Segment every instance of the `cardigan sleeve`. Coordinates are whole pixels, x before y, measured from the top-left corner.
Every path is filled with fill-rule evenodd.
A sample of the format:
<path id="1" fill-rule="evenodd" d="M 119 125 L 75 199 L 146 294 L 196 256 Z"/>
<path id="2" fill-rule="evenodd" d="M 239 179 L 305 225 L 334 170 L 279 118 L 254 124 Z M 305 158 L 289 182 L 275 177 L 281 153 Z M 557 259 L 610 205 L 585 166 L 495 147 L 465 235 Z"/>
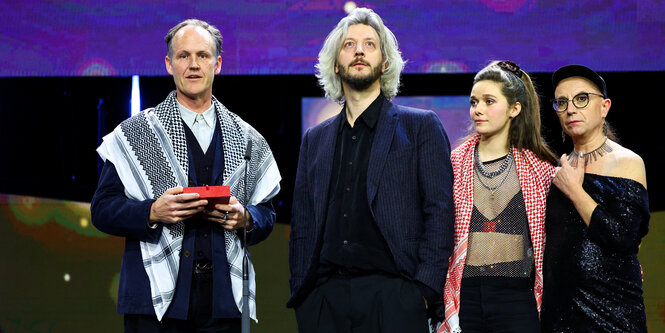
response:
<path id="1" fill-rule="evenodd" d="M 111 235 L 136 239 L 141 241 L 154 242 L 158 240 L 161 233 L 161 224 L 155 229 L 149 228 L 147 224 L 150 212 L 150 208 L 154 200 L 151 199 L 142 201 L 130 199 L 125 195 L 124 187 L 118 175 L 114 165 L 109 161 L 105 161 L 100 177 L 97 189 L 93 197 L 91 204 L 91 211 L 92 223 L 101 231 Z"/>

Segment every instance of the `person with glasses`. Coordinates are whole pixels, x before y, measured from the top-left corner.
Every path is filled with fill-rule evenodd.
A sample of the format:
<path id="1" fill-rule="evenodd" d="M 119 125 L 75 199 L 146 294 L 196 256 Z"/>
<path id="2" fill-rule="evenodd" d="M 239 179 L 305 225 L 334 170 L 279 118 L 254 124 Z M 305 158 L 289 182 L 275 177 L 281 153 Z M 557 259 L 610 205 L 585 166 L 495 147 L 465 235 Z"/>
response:
<path id="1" fill-rule="evenodd" d="M 544 244 L 545 203 L 557 159 L 542 138 L 539 99 L 529 75 L 512 62 L 506 61 L 500 62 L 494 61 L 475 75 L 470 98 L 470 117 L 473 123 L 473 133 L 451 153 L 454 177 L 453 189 L 455 208 L 455 243 L 444 290 L 445 320 L 437 332 L 540 332 L 539 311 L 542 289 L 542 260 Z"/>
<path id="2" fill-rule="evenodd" d="M 644 162 L 637 154 L 619 145 L 606 120 L 611 104 L 604 79 L 590 68 L 579 65 L 568 65 L 557 70 L 553 75 L 555 98 L 552 102 L 564 133 L 572 138 L 573 152 L 562 155 L 553 180 L 554 186 L 547 199 L 546 231 L 547 239 L 544 262 L 544 283 L 545 289 L 541 317 L 543 332 L 646 332 L 646 317 L 642 294 L 642 276 L 637 254 L 640 242 L 648 231 L 649 211 Z"/>

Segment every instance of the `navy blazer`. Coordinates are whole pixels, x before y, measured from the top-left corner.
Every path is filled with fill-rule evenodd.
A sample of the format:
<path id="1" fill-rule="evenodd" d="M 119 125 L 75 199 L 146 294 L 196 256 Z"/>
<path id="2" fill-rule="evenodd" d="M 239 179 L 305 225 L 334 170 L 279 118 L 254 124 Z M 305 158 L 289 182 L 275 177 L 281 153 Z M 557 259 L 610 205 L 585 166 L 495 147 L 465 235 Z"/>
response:
<path id="1" fill-rule="evenodd" d="M 367 177 L 367 198 L 373 218 L 390 249 L 399 270 L 405 277 L 416 280 L 428 286 L 442 295 L 454 238 L 454 204 L 452 196 L 453 173 L 450 158 L 450 144 L 442 124 L 434 112 L 401 106 L 386 102 L 381 110 L 370 155 Z M 289 249 L 290 279 L 291 296 L 286 306 L 295 307 L 314 289 L 322 241 L 337 133 L 342 118 L 341 113 L 306 131 L 302 141 L 294 189 Z"/>

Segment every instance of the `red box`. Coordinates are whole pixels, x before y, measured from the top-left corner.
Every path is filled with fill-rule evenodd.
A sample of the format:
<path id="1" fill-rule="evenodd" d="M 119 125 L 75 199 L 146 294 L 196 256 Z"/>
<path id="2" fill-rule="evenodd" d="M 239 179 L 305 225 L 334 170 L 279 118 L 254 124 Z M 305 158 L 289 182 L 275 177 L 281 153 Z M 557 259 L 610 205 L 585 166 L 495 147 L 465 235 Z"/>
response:
<path id="1" fill-rule="evenodd" d="M 183 188 L 183 193 L 199 193 L 200 199 L 204 199 L 208 200 L 208 204 L 206 207 L 209 209 L 214 209 L 215 204 L 228 204 L 230 199 L 230 186 L 207 186 L 193 187 L 187 187 Z"/>

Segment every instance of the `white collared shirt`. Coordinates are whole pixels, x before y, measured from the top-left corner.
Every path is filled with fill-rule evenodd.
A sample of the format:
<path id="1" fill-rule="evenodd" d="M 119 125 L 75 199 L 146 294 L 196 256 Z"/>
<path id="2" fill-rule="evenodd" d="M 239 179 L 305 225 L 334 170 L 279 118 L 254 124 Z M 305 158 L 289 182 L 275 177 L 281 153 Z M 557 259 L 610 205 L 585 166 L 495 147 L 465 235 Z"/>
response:
<path id="1" fill-rule="evenodd" d="M 192 131 L 197 139 L 197 140 L 203 151 L 205 154 L 214 134 L 214 129 L 216 125 L 216 116 L 214 104 L 208 109 L 201 114 L 205 123 L 210 128 L 204 132 L 206 133 L 201 133 L 197 126 L 193 126 L 197 121 L 197 117 L 199 114 L 188 109 L 178 102 L 177 104 L 181 117 L 185 123 Z"/>

